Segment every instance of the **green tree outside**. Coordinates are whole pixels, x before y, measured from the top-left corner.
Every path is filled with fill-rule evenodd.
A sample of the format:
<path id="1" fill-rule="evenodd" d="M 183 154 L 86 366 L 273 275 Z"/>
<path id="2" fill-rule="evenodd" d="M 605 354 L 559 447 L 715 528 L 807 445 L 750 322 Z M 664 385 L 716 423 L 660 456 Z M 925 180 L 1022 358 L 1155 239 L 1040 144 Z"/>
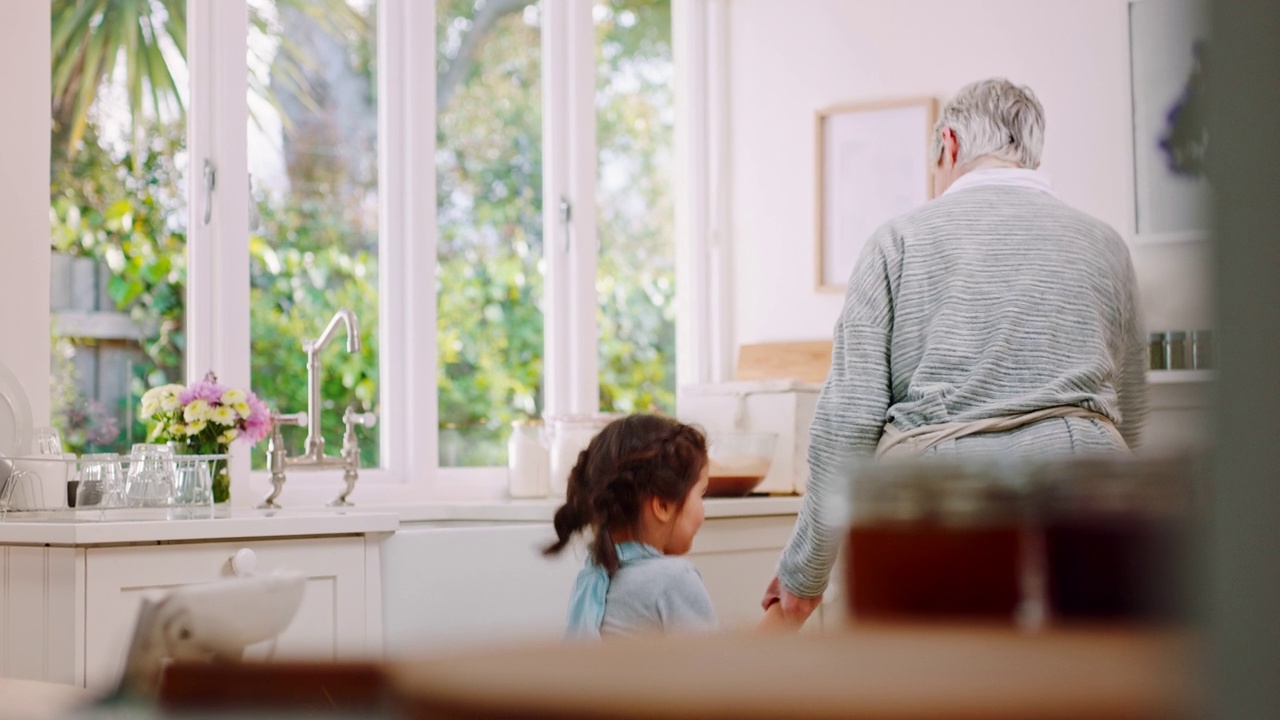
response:
<path id="1" fill-rule="evenodd" d="M 483 28 L 472 0 L 438 0 L 441 89 L 449 88 L 438 122 L 439 253 L 437 275 L 440 359 L 437 365 L 443 463 L 486 466 L 505 462 L 505 430 L 512 419 L 542 413 L 542 256 L 540 54 L 536 10 L 526 2 L 479 3 L 504 11 Z M 670 1 L 600 2 L 596 15 L 599 44 L 600 236 L 601 407 L 607 410 L 674 409 L 674 280 L 672 243 Z M 146 112 L 141 97 L 172 109 L 153 67 L 143 78 L 134 111 L 135 143 L 122 158 L 95 141 L 96 123 L 87 109 L 79 141 L 54 145 L 55 180 L 51 214 L 55 250 L 105 259 L 112 269 L 112 299 L 152 332 L 143 345 L 151 365 L 138 371 L 133 397 L 152 385 L 179 379 L 184 348 L 185 210 L 176 160 L 182 154 L 182 115 L 165 122 Z M 306 405 L 306 377 L 291 366 L 301 355 L 301 341 L 319 332 L 304 318 L 327 317 L 336 306 L 352 307 L 361 318 L 364 346 L 377 350 L 376 254 L 345 237 L 332 218 L 342 215 L 315 199 L 275 198 L 255 196 L 258 222 L 251 235 L 252 372 L 283 411 L 300 410 Z M 325 356 L 324 397 L 337 408 L 349 403 L 377 409 L 377 364 L 335 350 Z M 181 27 L 186 4 L 127 0 L 157 12 L 149 28 Z M 55 59 L 86 42 L 70 33 L 60 39 L 55 23 Z M 340 436 L 340 413 L 328 412 L 324 432 L 332 443 Z M 54 14 L 80 8 L 78 0 L 54 0 Z M 376 443 L 365 442 L 365 463 L 376 463 Z M 458 439 L 459 452 L 443 457 L 449 434 Z M 470 40 L 471 54 L 447 55 L 467 46 L 467 34 L 484 31 Z M 172 60 L 151 49 L 147 61 Z M 120 44 L 121 62 L 132 47 Z"/>

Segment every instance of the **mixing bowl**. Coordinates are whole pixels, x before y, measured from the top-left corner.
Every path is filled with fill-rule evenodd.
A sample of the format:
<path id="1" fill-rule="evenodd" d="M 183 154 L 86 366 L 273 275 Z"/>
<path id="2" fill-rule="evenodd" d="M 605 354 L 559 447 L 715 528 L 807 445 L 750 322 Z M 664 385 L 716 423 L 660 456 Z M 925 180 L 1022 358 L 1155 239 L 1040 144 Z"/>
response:
<path id="1" fill-rule="evenodd" d="M 777 433 L 759 432 L 731 431 L 731 432 L 708 432 L 709 480 L 707 496 L 726 497 L 744 496 L 751 492 L 767 475 L 772 464 L 778 437 Z"/>

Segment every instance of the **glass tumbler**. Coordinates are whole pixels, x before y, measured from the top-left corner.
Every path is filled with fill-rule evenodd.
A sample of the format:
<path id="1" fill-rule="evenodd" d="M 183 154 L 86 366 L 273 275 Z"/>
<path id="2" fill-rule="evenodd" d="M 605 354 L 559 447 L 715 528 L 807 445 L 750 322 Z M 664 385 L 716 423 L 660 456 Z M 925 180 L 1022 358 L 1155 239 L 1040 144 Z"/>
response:
<path id="1" fill-rule="evenodd" d="M 211 506 L 213 502 L 212 493 L 212 478 L 210 470 L 211 459 L 201 456 L 178 456 L 175 461 L 175 503 L 181 505 Z"/>
<path id="2" fill-rule="evenodd" d="M 173 502 L 175 488 L 175 457 L 171 448 L 166 445 L 154 444 L 136 444 L 132 447 L 126 483 L 126 504 L 131 507 L 167 507 Z"/>
<path id="3" fill-rule="evenodd" d="M 105 453 L 84 455 L 81 459 L 78 488 L 76 493 L 75 508 L 99 507 L 120 507 L 125 505 L 125 486 L 120 455 Z"/>
<path id="4" fill-rule="evenodd" d="M 40 427 L 34 429 L 32 435 L 32 449 L 35 455 L 48 455 L 61 457 L 63 453 L 63 446 L 57 430 L 52 427 Z"/>

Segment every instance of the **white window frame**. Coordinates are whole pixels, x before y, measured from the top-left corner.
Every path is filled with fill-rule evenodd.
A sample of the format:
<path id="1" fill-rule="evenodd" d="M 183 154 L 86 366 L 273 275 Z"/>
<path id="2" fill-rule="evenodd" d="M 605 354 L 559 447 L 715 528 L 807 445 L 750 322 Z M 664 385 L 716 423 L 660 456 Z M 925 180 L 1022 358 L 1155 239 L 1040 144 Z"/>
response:
<path id="1" fill-rule="evenodd" d="M 379 168 L 380 468 L 363 470 L 353 498 L 357 505 L 499 499 L 505 494 L 505 468 L 440 468 L 438 462 L 437 322 L 434 279 L 437 263 L 435 136 L 435 3 L 425 0 L 378 0 Z M 188 124 L 189 176 L 188 379 L 196 379 L 212 367 L 226 383 L 247 388 L 250 380 L 248 204 L 247 152 L 247 4 L 223 0 L 188 0 L 188 60 L 192 82 Z M 542 0 L 544 248 L 548 275 L 545 326 L 546 414 L 597 412 L 599 391 L 596 277 L 598 249 L 596 225 L 595 34 L 591 0 Z M 677 379 L 680 384 L 726 379 L 731 344 L 726 146 L 725 0 L 673 0 L 673 31 L 677 84 L 677 221 Z M 314 506 L 333 498 L 342 487 L 341 473 L 292 471 L 279 501 L 286 507 Z M 248 448 L 234 447 L 232 502 L 238 506 L 255 506 L 270 489 L 268 473 L 250 471 Z M 206 202 L 200 171 L 207 158 L 217 172 L 209 224 L 201 222 Z M 562 197 L 572 205 L 566 225 L 558 213 Z"/>

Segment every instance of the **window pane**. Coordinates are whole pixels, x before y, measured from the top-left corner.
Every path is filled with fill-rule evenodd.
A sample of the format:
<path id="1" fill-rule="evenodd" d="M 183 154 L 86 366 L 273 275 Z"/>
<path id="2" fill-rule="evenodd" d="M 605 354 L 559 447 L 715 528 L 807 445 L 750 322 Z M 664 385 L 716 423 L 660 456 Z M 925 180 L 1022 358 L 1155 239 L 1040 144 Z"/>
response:
<path id="1" fill-rule="evenodd" d="M 307 372 L 302 342 L 317 338 L 339 308 L 349 308 L 357 315 L 362 350 L 348 355 L 342 329 L 321 355 L 322 428 L 329 454 L 335 455 L 341 443 L 343 410 L 350 405 L 361 411 L 378 409 L 378 155 L 375 50 L 377 1 L 373 0 L 314 0 L 308 3 L 250 0 L 248 157 L 253 205 L 250 221 L 251 287 L 251 364 L 253 390 L 270 406 L 288 414 L 307 408 Z M 378 428 L 358 428 L 362 467 L 378 467 Z M 285 430 L 289 453 L 300 453 L 306 430 Z M 255 468 L 265 465 L 264 453 L 254 453 Z"/>
<path id="2" fill-rule="evenodd" d="M 508 425 L 515 418 L 540 415 L 542 402 L 543 317 L 540 306 L 543 296 L 541 154 L 542 118 L 540 12 L 537 3 L 437 0 L 437 58 L 438 294 L 440 461 L 441 466 L 505 466 Z"/>
<path id="3" fill-rule="evenodd" d="M 597 82 L 598 192 L 600 253 L 596 286 L 600 302 L 600 385 L 602 410 L 626 412 L 654 410 L 675 414 L 675 293 L 673 141 L 674 111 L 670 0 L 610 0 L 593 6 L 599 50 Z"/>
<path id="4" fill-rule="evenodd" d="M 53 335 L 52 418 L 68 452 L 127 451 L 131 443 L 145 438 L 146 428 L 137 418 L 138 399 L 149 386 L 183 381 L 187 212 L 183 178 L 187 165 L 184 107 L 188 96 L 184 55 L 185 2 L 170 0 L 125 0 L 102 4 L 87 17 L 81 14 L 84 4 L 70 0 L 52 0 L 52 55 L 51 242 L 53 250 L 50 303 Z"/>

